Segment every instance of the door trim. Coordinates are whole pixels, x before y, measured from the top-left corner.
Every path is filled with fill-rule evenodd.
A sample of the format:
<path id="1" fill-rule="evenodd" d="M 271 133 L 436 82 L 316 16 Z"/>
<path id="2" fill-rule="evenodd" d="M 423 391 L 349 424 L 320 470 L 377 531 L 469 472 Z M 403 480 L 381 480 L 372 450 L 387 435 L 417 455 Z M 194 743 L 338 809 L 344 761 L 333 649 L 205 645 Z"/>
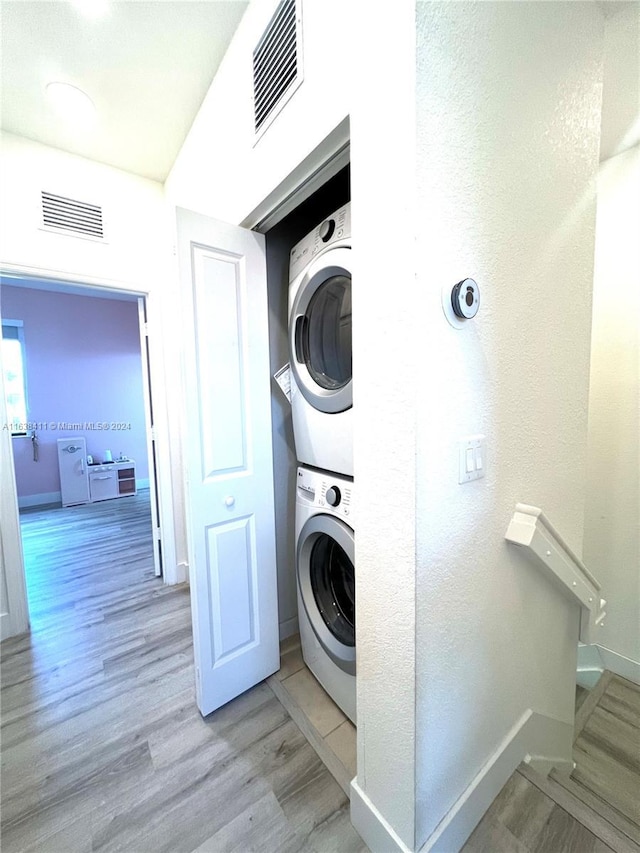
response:
<path id="1" fill-rule="evenodd" d="M 350 119 L 347 115 L 307 157 L 293 169 L 281 183 L 242 221 L 240 225 L 264 234 L 276 225 L 350 162 Z"/>

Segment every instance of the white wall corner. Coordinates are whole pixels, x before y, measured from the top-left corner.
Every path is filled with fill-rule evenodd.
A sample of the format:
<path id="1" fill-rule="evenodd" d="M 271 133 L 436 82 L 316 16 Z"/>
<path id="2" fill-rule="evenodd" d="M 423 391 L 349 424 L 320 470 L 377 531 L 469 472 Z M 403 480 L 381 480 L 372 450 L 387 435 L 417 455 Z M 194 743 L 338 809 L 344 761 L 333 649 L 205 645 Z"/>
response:
<path id="1" fill-rule="evenodd" d="M 593 686 L 594 680 L 587 681 L 590 674 L 600 674 L 606 669 L 640 686 L 640 662 L 627 657 L 597 644 L 588 646 L 578 646 L 578 683 L 588 688 Z M 595 665 L 594 661 L 600 661 L 600 671 Z"/>
<path id="2" fill-rule="evenodd" d="M 171 568 L 171 566 L 169 571 L 165 566 L 164 575 L 164 580 L 167 585 L 173 585 L 188 582 L 189 578 L 189 571 L 188 562 L 180 561 L 175 565 L 175 569 Z"/>
<path id="3" fill-rule="evenodd" d="M 571 761 L 574 726 L 528 709 L 518 720 L 501 743 L 421 848 L 421 853 L 451 853 L 462 847 L 517 766 L 524 760 L 538 771 L 547 774 L 555 765 L 564 768 Z"/>
<path id="4" fill-rule="evenodd" d="M 417 286 L 415 232 L 421 225 L 416 209 L 415 4 L 398 4 L 391 16 L 385 6 L 372 4 L 366 15 L 356 15 L 357 39 L 352 40 L 353 96 L 351 114 L 351 175 L 353 235 L 359 246 L 353 272 L 353 309 L 359 319 L 353 334 L 353 359 L 358 362 L 358 398 L 354 403 L 355 482 L 364 502 L 358 521 L 356 592 L 358 603 L 357 766 L 358 776 L 352 799 L 352 820 L 373 851 L 415 849 L 416 755 L 416 426 L 416 389 L 422 386 L 422 365 L 417 355 L 424 325 Z M 393 353 L 393 359 L 370 357 L 382 350 Z M 385 44 L 385 63 L 379 63 L 379 44 Z"/>
<path id="5" fill-rule="evenodd" d="M 373 853 L 411 853 L 410 848 L 406 846 L 388 823 L 380 812 L 358 785 L 357 777 L 351 781 L 350 814 L 352 824 Z"/>
<path id="6" fill-rule="evenodd" d="M 586 689 L 592 689 L 596 684 L 605 668 L 604 663 L 599 651 L 599 647 L 595 644 L 588 644 L 578 643 L 578 650 L 576 683 L 580 686 Z"/>
<path id="7" fill-rule="evenodd" d="M 297 616 L 286 620 L 279 622 L 279 638 L 281 642 L 291 636 L 295 635 L 299 630 L 298 619 Z"/>
<path id="8" fill-rule="evenodd" d="M 538 772 L 544 775 L 548 774 L 552 768 L 567 769 L 573 769 L 573 757 L 574 721 L 564 722 L 543 714 L 533 712 L 527 735 L 528 741 L 527 753 L 524 758 L 525 762 Z"/>

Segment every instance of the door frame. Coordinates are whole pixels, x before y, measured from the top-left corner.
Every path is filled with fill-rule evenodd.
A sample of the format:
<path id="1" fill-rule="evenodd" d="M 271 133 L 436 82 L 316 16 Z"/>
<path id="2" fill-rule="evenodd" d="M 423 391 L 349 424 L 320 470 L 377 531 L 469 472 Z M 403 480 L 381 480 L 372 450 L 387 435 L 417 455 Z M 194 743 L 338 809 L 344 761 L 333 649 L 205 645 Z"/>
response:
<path id="1" fill-rule="evenodd" d="M 153 304 L 161 299 L 161 295 L 153 294 L 136 284 L 128 281 L 81 275 L 23 265 L 5 263 L 0 266 L 0 275 L 4 278 L 48 282 L 52 284 L 69 285 L 80 290 L 92 291 L 94 296 L 100 296 L 99 291 L 124 294 L 144 299 L 147 309 L 147 334 L 149 345 L 148 363 L 150 368 L 146 375 L 143 370 L 143 381 L 154 402 L 155 419 L 154 426 L 154 439 L 156 443 L 156 488 L 158 496 L 158 519 L 162 536 L 163 582 L 169 586 L 182 580 L 178 572 L 176 549 L 171 472 L 168 450 L 169 446 L 167 408 L 162 351 L 159 332 L 160 314 Z M 2 541 L 6 573 L 23 586 L 25 597 L 23 607 L 28 614 L 20 529 L 19 523 L 7 529 Z M 11 474 L 13 485 L 13 497 L 5 493 L 4 484 L 0 482 L 0 491 L 7 507 L 12 507 L 18 520 L 19 514 L 13 459 L 11 454 Z M 149 417 L 148 402 L 145 395 L 145 420 Z M 141 339 L 141 347 L 146 343 Z"/>
<path id="2" fill-rule="evenodd" d="M 347 115 L 305 159 L 301 162 L 267 195 L 263 201 L 242 220 L 238 224 L 243 227 L 265 234 L 350 162 L 350 119 Z"/>

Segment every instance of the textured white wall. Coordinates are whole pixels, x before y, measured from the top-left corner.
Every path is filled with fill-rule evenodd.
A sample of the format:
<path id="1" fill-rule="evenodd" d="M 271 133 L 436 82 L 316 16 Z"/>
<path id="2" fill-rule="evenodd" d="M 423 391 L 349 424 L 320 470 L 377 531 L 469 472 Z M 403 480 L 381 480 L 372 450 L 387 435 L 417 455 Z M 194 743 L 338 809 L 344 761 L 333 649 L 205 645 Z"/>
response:
<path id="1" fill-rule="evenodd" d="M 412 306 L 423 322 L 414 357 L 421 368 L 417 390 L 417 693 L 416 842 L 422 844 L 527 708 L 566 722 L 572 722 L 579 609 L 556 592 L 540 572 L 502 539 L 517 500 L 540 506 L 579 554 L 582 546 L 593 243 L 601 93 L 602 20 L 596 4 L 519 2 L 417 3 L 418 212 L 418 302 Z M 440 305 L 442 285 L 452 286 L 467 275 L 477 279 L 482 293 L 479 315 L 459 331 L 447 324 Z M 458 440 L 477 432 L 487 435 L 486 478 L 458 486 Z"/>
<path id="2" fill-rule="evenodd" d="M 608 602 L 606 623 L 599 632 L 599 644 L 635 662 L 640 671 L 640 276 L 640 251 L 637 244 L 640 231 L 640 145 L 604 162 L 601 167 L 598 192 L 589 418 L 589 435 L 585 521 L 584 561 L 601 583 Z"/>
<path id="3" fill-rule="evenodd" d="M 252 52 L 278 4 L 278 0 L 260 0 L 249 5 L 168 178 L 166 185 L 174 204 L 232 223 L 241 223 L 349 113 L 351 45 L 343 0 L 303 0 L 302 7 L 304 81 L 259 141 L 255 142 L 253 120 Z"/>
<path id="4" fill-rule="evenodd" d="M 584 558 L 602 584 L 608 603 L 608 617 L 599 634 L 598 644 L 633 662 L 617 661 L 623 672 L 640 674 L 640 365 L 640 253 L 637 236 L 640 231 L 640 112 L 640 3 L 629 3 L 605 22 L 605 53 L 601 157 L 619 153 L 602 163 L 599 176 L 593 316 Z"/>
<path id="5" fill-rule="evenodd" d="M 416 515 L 415 398 L 422 389 L 421 365 L 416 362 L 417 341 L 423 337 L 424 319 L 417 310 L 415 235 L 417 224 L 415 206 L 415 16 L 412 3 L 395 4 L 392 15 L 383 3 L 360 17 L 354 37 L 354 108 L 351 116 L 353 263 L 354 478 L 358 496 L 358 523 L 356 531 L 357 673 L 358 730 L 357 786 L 410 850 L 415 848 L 415 549 Z"/>
<path id="6" fill-rule="evenodd" d="M 605 22 L 604 76 L 600 156 L 603 161 L 640 143 L 640 2 L 634 0 L 630 2 L 607 4 L 613 14 L 608 15 Z"/>

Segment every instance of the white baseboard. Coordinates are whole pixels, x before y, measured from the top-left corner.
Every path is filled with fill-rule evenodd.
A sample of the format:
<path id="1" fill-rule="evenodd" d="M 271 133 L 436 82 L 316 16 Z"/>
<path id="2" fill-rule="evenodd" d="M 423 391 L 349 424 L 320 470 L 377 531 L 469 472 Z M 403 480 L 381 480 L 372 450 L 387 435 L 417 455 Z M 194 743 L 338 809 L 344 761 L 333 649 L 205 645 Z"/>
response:
<path id="1" fill-rule="evenodd" d="M 298 618 L 296 616 L 279 623 L 279 638 L 281 642 L 289 637 L 294 635 L 299 632 Z"/>
<path id="2" fill-rule="evenodd" d="M 50 505 L 53 504 L 61 504 L 61 491 L 55 491 L 57 492 L 43 493 L 18 497 L 18 505 L 19 509 Z"/>
<path id="3" fill-rule="evenodd" d="M 564 758 L 539 756 L 535 755 L 533 756 L 529 755 L 525 757 L 525 763 L 542 776 L 546 777 L 554 769 L 566 774 L 570 774 L 575 768 L 575 762 Z"/>
<path id="4" fill-rule="evenodd" d="M 583 659 L 590 655 L 597 654 L 602 662 L 602 668 L 610 671 L 639 685 L 640 685 L 640 662 L 636 661 L 607 648 L 596 644 L 588 646 L 583 646 L 579 647 L 578 665 L 578 675 L 580 676 L 581 666 L 581 656 Z"/>
<path id="5" fill-rule="evenodd" d="M 411 848 L 406 846 L 368 797 L 360 788 L 356 778 L 351 781 L 350 810 L 350 818 L 353 825 L 371 851 L 375 853 L 411 853 Z"/>
<path id="6" fill-rule="evenodd" d="M 547 773 L 553 767 L 566 768 L 572 764 L 573 724 L 557 720 L 529 709 L 519 719 L 420 849 L 420 853 L 450 853 L 460 850 L 512 773 L 523 760 L 540 772 Z M 351 782 L 351 822 L 373 853 L 409 853 L 409 849 L 397 835 L 384 817 L 361 789 L 356 778 Z"/>
<path id="7" fill-rule="evenodd" d="M 55 492 L 44 493 L 22 496 L 18 496 L 18 505 L 19 509 L 30 508 L 62 503 L 62 499 L 60 490 Z M 149 489 L 149 480 L 144 478 L 136 481 L 137 490 Z"/>
<path id="8" fill-rule="evenodd" d="M 188 582 L 189 578 L 189 566 L 187 562 L 182 561 L 177 564 L 177 568 L 176 572 L 175 577 L 171 582 L 175 584 Z"/>
<path id="9" fill-rule="evenodd" d="M 548 772 L 554 766 L 566 767 L 572 760 L 573 723 L 566 723 L 528 709 L 514 725 L 498 747 L 421 848 L 421 853 L 451 853 L 461 848 L 517 766 L 524 760 L 540 772 Z"/>

